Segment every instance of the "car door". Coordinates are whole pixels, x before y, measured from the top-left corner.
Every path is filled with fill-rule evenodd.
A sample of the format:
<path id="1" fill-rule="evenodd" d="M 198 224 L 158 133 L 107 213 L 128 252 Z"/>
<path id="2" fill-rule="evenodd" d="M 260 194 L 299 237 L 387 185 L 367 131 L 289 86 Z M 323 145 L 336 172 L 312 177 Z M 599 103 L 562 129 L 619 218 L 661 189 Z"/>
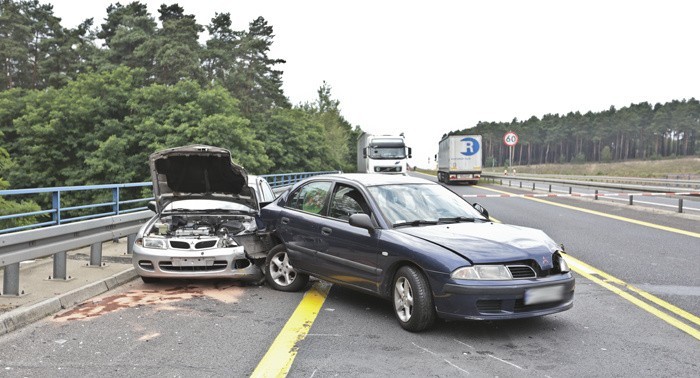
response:
<path id="1" fill-rule="evenodd" d="M 322 218 L 320 230 L 322 241 L 319 245 L 317 259 L 324 269 L 327 277 L 333 280 L 374 292 L 378 289 L 377 281 L 381 272 L 378 268 L 379 249 L 376 232 L 371 234 L 368 230 L 350 225 L 348 220 L 351 214 L 364 213 L 371 216 L 371 212 L 366 200 L 359 189 L 349 184 L 336 183 L 329 200 L 329 206 L 328 217 Z"/>
<path id="2" fill-rule="evenodd" d="M 322 218 L 321 214 L 327 209 L 328 198 L 331 185 L 331 181 L 319 180 L 310 182 L 298 188 L 289 195 L 287 202 L 280 214 L 280 222 L 278 226 L 278 234 L 287 247 L 291 265 L 296 268 L 314 273 L 312 269 L 321 240 L 321 229 L 320 222 Z"/>

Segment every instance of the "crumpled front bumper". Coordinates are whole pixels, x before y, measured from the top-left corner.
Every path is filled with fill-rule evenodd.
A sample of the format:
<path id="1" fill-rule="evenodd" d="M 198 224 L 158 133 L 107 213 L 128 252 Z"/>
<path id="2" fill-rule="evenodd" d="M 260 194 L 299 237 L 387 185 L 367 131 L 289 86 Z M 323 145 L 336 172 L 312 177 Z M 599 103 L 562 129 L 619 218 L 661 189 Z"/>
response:
<path id="1" fill-rule="evenodd" d="M 246 281 L 260 281 L 264 276 L 262 270 L 248 259 L 242 246 L 223 248 L 214 248 L 198 251 L 170 249 L 153 249 L 135 245 L 132 259 L 135 270 L 141 277 L 164 278 L 184 278 L 189 279 L 212 278 L 225 278 Z"/>
<path id="2" fill-rule="evenodd" d="M 467 283 L 445 283 L 442 292 L 435 295 L 435 303 L 437 311 L 440 317 L 450 319 L 492 320 L 526 318 L 547 315 L 567 310 L 573 307 L 573 300 L 575 285 L 575 280 L 571 273 L 532 280 L 488 281 L 474 281 Z M 526 293 L 530 292 L 547 290 L 547 288 L 561 290 L 561 297 L 554 300 L 547 300 L 533 304 L 526 304 Z"/>

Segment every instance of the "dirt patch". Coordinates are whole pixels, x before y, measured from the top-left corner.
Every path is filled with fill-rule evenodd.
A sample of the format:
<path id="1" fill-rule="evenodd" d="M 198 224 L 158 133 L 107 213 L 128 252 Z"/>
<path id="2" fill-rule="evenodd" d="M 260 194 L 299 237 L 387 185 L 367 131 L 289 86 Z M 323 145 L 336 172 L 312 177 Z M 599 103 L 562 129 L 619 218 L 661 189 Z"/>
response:
<path id="1" fill-rule="evenodd" d="M 132 290 L 124 293 L 97 298 L 80 304 L 73 308 L 55 315 L 53 320 L 60 322 L 76 320 L 85 320 L 124 309 L 142 306 L 152 306 L 159 310 L 177 310 L 178 308 L 170 305 L 170 303 L 203 297 L 211 298 L 226 303 L 237 303 L 245 289 L 234 284 L 218 285 L 203 285 L 190 285 L 157 289 Z"/>

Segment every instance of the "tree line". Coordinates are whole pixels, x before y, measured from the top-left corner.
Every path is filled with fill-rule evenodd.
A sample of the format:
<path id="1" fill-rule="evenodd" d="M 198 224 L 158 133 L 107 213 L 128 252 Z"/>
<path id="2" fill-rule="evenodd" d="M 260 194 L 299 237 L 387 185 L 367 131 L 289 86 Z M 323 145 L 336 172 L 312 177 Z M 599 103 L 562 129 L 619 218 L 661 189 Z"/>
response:
<path id="1" fill-rule="evenodd" d="M 146 4 L 137 1 L 124 5 L 118 3 L 108 6 L 106 19 L 96 27 L 90 18 L 74 28 L 64 28 L 50 5 L 34 0 L 0 0 L 0 59 L 3 71 L 0 91 L 0 189 L 149 181 L 147 155 L 159 149 L 197 143 L 219 146 L 231 150 L 234 160 L 256 174 L 337 169 L 354 172 L 356 138 L 362 130 L 352 126 L 339 112 L 339 101 L 333 98 L 330 85 L 321 82 L 315 100 L 297 105 L 291 105 L 282 88 L 282 59 L 269 57 L 274 38 L 273 27 L 262 17 L 255 18 L 245 30 L 234 30 L 229 13 L 217 13 L 205 27 L 177 4 L 159 6 L 157 19 L 148 12 Z M 0 215 L 35 208 L 35 203 L 0 199 Z M 206 42 L 200 43 L 200 37 L 206 29 Z"/>
<path id="2" fill-rule="evenodd" d="M 700 133 L 700 102 L 692 97 L 688 100 L 675 100 L 662 104 L 658 103 L 654 105 L 644 102 L 617 109 L 613 106 L 602 112 L 570 112 L 564 115 L 547 114 L 540 118 L 533 116 L 524 122 L 514 118 L 511 122 L 479 122 L 475 127 L 453 131 L 448 134 L 482 134 L 484 166 L 507 165 L 509 160 L 509 148 L 502 143 L 505 132 L 514 131 L 519 135 L 519 142 L 514 148 L 513 164 L 522 165 L 557 163 L 606 162 L 694 155 L 698 152 L 697 138 Z"/>

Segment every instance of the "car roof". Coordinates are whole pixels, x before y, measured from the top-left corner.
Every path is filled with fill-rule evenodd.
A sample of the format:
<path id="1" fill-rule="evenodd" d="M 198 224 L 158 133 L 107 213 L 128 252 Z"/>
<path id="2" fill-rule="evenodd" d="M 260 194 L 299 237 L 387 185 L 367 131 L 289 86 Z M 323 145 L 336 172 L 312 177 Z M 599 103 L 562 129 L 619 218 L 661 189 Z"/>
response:
<path id="1" fill-rule="evenodd" d="M 349 173 L 347 174 L 333 174 L 318 176 L 315 178 L 344 179 L 358 183 L 365 186 L 373 186 L 399 184 L 434 184 L 434 182 L 424 179 L 416 177 L 400 175 L 375 174 L 359 173 Z"/>

